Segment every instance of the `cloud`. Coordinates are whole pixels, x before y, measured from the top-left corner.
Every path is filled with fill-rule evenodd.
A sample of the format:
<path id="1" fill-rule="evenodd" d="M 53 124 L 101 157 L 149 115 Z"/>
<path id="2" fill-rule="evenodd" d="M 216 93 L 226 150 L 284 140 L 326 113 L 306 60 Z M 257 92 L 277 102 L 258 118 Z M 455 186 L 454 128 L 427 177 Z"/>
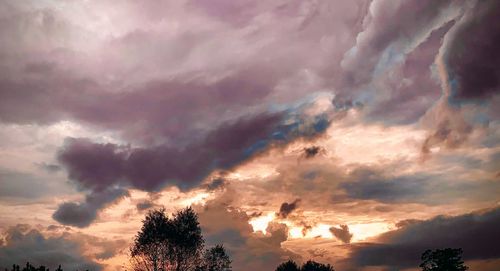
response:
<path id="1" fill-rule="evenodd" d="M 206 206 L 198 206 L 199 219 L 207 245 L 213 245 L 219 243 L 223 243 L 231 256 L 233 262 L 232 265 L 245 271 L 258 270 L 269 270 L 275 268 L 284 259 L 290 258 L 299 259 L 300 257 L 282 247 L 281 243 L 287 240 L 288 236 L 288 229 L 286 225 L 272 222 L 268 225 L 266 235 L 259 232 L 254 233 L 249 223 L 250 217 L 243 212 L 230 206 L 230 202 L 226 202 L 226 196 L 207 202 Z"/>
<path id="2" fill-rule="evenodd" d="M 0 267 L 8 269 L 14 264 L 22 265 L 28 261 L 35 266 L 43 265 L 51 269 L 55 268 L 60 264 L 63 269 L 74 270 L 102 270 L 103 266 L 83 255 L 83 248 L 81 244 L 76 241 L 71 239 L 69 235 L 63 235 L 51 237 L 44 236 L 41 232 L 28 226 L 19 225 L 6 230 L 5 243 L 0 246 Z"/>
<path id="3" fill-rule="evenodd" d="M 442 96 L 442 92 L 439 80 L 435 75 L 435 66 L 434 61 L 443 43 L 443 39 L 448 32 L 454 25 L 456 21 L 451 21 L 438 28 L 431 31 L 427 38 L 404 57 L 388 69 L 386 73 L 381 74 L 374 79 L 374 87 L 378 93 L 372 102 L 366 107 L 365 120 L 372 122 L 380 122 L 386 125 L 402 125 L 414 123 L 420 119 L 436 102 Z"/>
<path id="4" fill-rule="evenodd" d="M 54 173 L 58 172 L 62 170 L 61 166 L 55 164 L 51 164 L 47 163 L 43 162 L 45 163 L 41 163 L 37 164 L 39 167 L 50 173 Z"/>
<path id="5" fill-rule="evenodd" d="M 207 190 L 212 191 L 224 188 L 224 186 L 226 186 L 228 182 L 228 181 L 223 178 L 219 177 L 212 180 L 206 185 Z"/>
<path id="6" fill-rule="evenodd" d="M 149 201 L 142 201 L 144 202 L 140 202 L 136 204 L 137 210 L 142 211 L 152 208 L 154 206 L 155 206 L 153 202 Z"/>
<path id="7" fill-rule="evenodd" d="M 423 41 L 430 32 L 439 27 L 448 21 L 452 20 L 454 13 L 447 10 L 453 9 L 452 1 L 440 1 L 438 4 L 431 0 L 419 1 L 395 1 L 377 0 L 371 2 L 368 14 L 365 17 L 363 23 L 363 29 L 357 36 L 356 43 L 354 47 L 347 51 L 342 62 L 342 66 L 346 72 L 345 77 L 346 83 L 351 86 L 360 86 L 370 82 L 374 76 L 379 75 L 380 71 L 394 63 L 398 57 L 402 57 Z"/>
<path id="8" fill-rule="evenodd" d="M 58 153 L 58 162 L 68 170 L 68 177 L 75 181 L 78 186 L 90 192 L 89 196 L 101 194 L 108 189 L 117 187 L 117 189 L 134 188 L 150 192 L 158 191 L 166 186 L 176 186 L 182 190 L 188 190 L 199 185 L 211 173 L 216 170 L 228 170 L 272 148 L 286 145 L 298 139 L 311 139 L 322 135 L 330 123 L 333 113 L 327 109 L 316 114 L 306 114 L 307 110 L 315 108 L 317 99 L 330 99 L 326 97 L 312 99 L 290 109 L 273 113 L 263 113 L 221 125 L 212 131 L 204 138 L 183 148 L 164 145 L 149 148 L 145 147 L 133 147 L 108 143 L 94 143 L 86 139 L 67 139 L 65 147 Z M 53 217 L 63 223 L 67 223 L 74 218 L 65 219 L 66 215 L 71 216 L 66 210 L 78 213 L 78 217 L 86 219 L 73 224 L 81 227 L 88 226 L 88 222 L 96 218 L 96 211 L 105 204 L 83 203 L 65 203 Z M 117 194 L 114 199 L 120 198 Z"/>
<path id="9" fill-rule="evenodd" d="M 306 147 L 304 148 L 304 152 L 305 158 L 312 158 L 319 154 L 323 149 L 319 146 L 309 146 L 311 147 Z"/>
<path id="10" fill-rule="evenodd" d="M 344 243 L 350 243 L 351 239 L 353 235 L 352 232 L 351 234 L 347 225 L 339 225 L 340 228 L 334 227 L 332 227 L 329 229 L 332 234 L 338 239 L 342 241 Z"/>
<path id="11" fill-rule="evenodd" d="M 129 196 L 128 191 L 120 188 L 108 188 L 108 189 L 91 193 L 86 196 L 84 202 L 80 203 L 68 202 L 62 203 L 54 213 L 52 218 L 62 224 L 80 227 L 88 227 L 97 217 L 99 210 L 107 206 L 118 199 Z"/>
<path id="12" fill-rule="evenodd" d="M 400 228 L 383 234 L 377 238 L 376 243 L 368 243 L 353 245 L 350 258 L 353 263 L 358 266 L 388 266 L 392 268 L 405 268 L 418 266 L 421 254 L 427 249 L 444 248 L 448 247 L 455 248 L 461 248 L 465 251 L 463 256 L 465 260 L 480 260 L 498 258 L 500 254 L 496 248 L 495 242 L 491 242 L 492 238 L 500 235 L 500 210 L 499 208 L 479 213 L 472 213 L 453 217 L 445 216 L 440 216 L 424 221 L 414 221 L 402 224 Z"/>
<path id="13" fill-rule="evenodd" d="M 388 177 L 383 175 L 383 173 L 369 169 L 360 168 L 354 171 L 351 176 L 353 180 L 340 183 L 339 188 L 344 189 L 349 197 L 357 199 L 373 199 L 382 202 L 390 203 L 399 202 L 406 202 L 419 201 L 428 191 L 430 181 L 428 180 L 429 176 L 406 176 Z"/>
<path id="14" fill-rule="evenodd" d="M 496 94 L 500 91 L 500 69 L 497 67 L 500 62 L 500 53 L 496 46 L 500 41 L 500 6 L 498 2 L 493 0 L 478 1 L 473 8 L 469 9 L 448 42 L 449 46 L 445 49 L 444 56 L 444 60 L 448 75 L 448 79 L 452 89 L 450 100 L 457 102 L 471 100 L 486 99 Z"/>
<path id="15" fill-rule="evenodd" d="M 492 183 L 490 178 L 486 178 L 481 180 L 457 179 L 450 179 L 450 177 L 444 174 L 438 174 L 420 173 L 399 175 L 380 168 L 371 168 L 361 167 L 353 170 L 349 175 L 345 177 L 345 181 L 339 183 L 338 188 L 344 190 L 349 198 L 353 199 L 374 200 L 379 202 L 391 204 L 396 203 L 418 203 L 431 206 L 445 204 L 459 199 L 463 201 L 495 200 L 495 192 L 490 191 L 498 188 L 498 184 Z"/>
<path id="16" fill-rule="evenodd" d="M 289 214 L 291 214 L 294 210 L 298 208 L 298 204 L 300 203 L 301 199 L 297 199 L 290 203 L 285 202 L 281 204 L 280 208 L 278 214 L 277 212 L 278 217 L 283 218 L 287 218 Z"/>

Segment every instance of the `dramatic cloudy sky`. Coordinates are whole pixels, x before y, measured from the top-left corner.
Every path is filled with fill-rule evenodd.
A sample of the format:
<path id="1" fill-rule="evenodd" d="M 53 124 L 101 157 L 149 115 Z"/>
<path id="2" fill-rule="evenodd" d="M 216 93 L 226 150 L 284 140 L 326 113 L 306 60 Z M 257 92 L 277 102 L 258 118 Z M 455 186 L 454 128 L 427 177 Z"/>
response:
<path id="1" fill-rule="evenodd" d="M 422 252 L 430 248 L 461 247 L 470 270 L 494 271 L 500 266 L 500 59 L 500 1 L 369 0 L 301 1 L 204 0 L 144 1 L 84 0 L 46 0 L 28 1 L 2 0 L 0 10 L 0 268 L 28 261 L 53 267 L 61 263 L 65 269 L 124 270 L 128 265 L 127 250 L 148 209 L 164 206 L 169 213 L 190 205 L 198 211 L 207 245 L 223 242 L 231 255 L 235 271 L 272 270 L 281 261 L 292 258 L 300 262 L 309 259 L 332 264 L 339 270 L 416 270 Z"/>

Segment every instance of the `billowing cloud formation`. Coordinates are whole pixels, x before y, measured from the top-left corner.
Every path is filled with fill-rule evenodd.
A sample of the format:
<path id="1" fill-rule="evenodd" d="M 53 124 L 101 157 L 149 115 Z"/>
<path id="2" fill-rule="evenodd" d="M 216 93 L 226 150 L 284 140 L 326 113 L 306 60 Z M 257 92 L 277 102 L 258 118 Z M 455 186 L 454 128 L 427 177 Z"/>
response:
<path id="1" fill-rule="evenodd" d="M 373 200 L 384 203 L 419 203 L 427 205 L 438 205 L 448 202 L 452 198 L 474 198 L 478 197 L 492 200 L 496 198 L 495 193 L 500 184 L 491 181 L 493 177 L 489 177 L 483 180 L 458 180 L 448 181 L 448 177 L 442 174 L 436 175 L 427 174 L 399 175 L 388 174 L 388 172 L 381 169 L 361 167 L 353 170 L 349 175 L 344 177 L 348 180 L 338 184 L 338 188 L 345 191 L 347 196 L 353 199 Z"/>
<path id="2" fill-rule="evenodd" d="M 298 204 L 300 203 L 301 199 L 297 199 L 290 203 L 285 202 L 281 204 L 280 208 L 278 214 L 277 212 L 278 217 L 285 218 L 287 218 L 289 214 L 291 214 L 294 210 L 298 208 Z"/>
<path id="3" fill-rule="evenodd" d="M 199 210 L 208 244 L 227 243 L 236 269 L 271 270 L 282 260 L 308 254 L 339 266 L 350 248 L 367 248 L 396 243 L 396 236 L 383 240 L 376 237 L 398 223 L 401 232 L 406 229 L 431 235 L 429 218 L 445 213 L 457 216 L 498 205 L 498 155 L 499 129 L 498 60 L 499 5 L 496 1 L 424 0 L 255 1 L 251 0 L 175 1 L 74 1 L 0 1 L 0 35 L 8 38 L 0 41 L 0 204 L 0 225 L 14 226 L 19 219 L 45 228 L 56 220 L 94 235 L 130 235 L 146 209 L 164 204 L 173 209 L 204 202 Z M 124 260 L 114 244 L 102 251 L 88 250 L 95 258 L 115 264 Z M 49 227 L 51 235 L 73 227 Z M 222 201 L 226 190 L 231 190 L 232 202 Z M 360 269 L 354 260 L 352 265 L 340 270 Z M 378 244 L 359 244 L 367 240 L 378 240 Z M 78 197 L 84 195 L 81 202 L 70 202 Z"/>
<path id="4" fill-rule="evenodd" d="M 53 215 L 53 219 L 54 219 L 62 224 L 80 227 L 84 227 L 88 226 L 97 218 L 98 212 L 100 209 L 108 205 L 118 199 L 129 195 L 128 191 L 120 188 L 107 188 L 107 189 L 89 194 L 85 197 L 85 202 L 81 203 L 68 202 L 62 203 Z"/>
<path id="5" fill-rule="evenodd" d="M 200 207 L 199 214 L 199 219 L 208 245 L 213 245 L 222 242 L 231 255 L 233 261 L 232 265 L 246 271 L 257 270 L 265 270 L 276 266 L 285 258 L 299 259 L 301 257 L 281 247 L 281 243 L 287 240 L 288 236 L 288 229 L 286 225 L 275 223 L 270 223 L 266 230 L 268 234 L 254 233 L 249 223 L 250 217 L 243 212 L 230 207 L 224 202 L 220 200 L 216 200 L 207 203 L 204 207 Z"/>
<path id="6" fill-rule="evenodd" d="M 74 270 L 101 270 L 103 266 L 82 255 L 84 252 L 81 244 L 65 235 L 54 237 L 46 237 L 41 232 L 26 225 L 19 225 L 9 228 L 6 232 L 5 243 L 0 245 L 0 268 L 5 269 L 11 268 L 12 264 L 24 265 L 27 261 L 36 266 L 43 265 L 51 269 L 56 268 L 60 264 L 63 269 Z"/>
<path id="7" fill-rule="evenodd" d="M 398 1 L 376 0 L 370 3 L 369 11 L 364 20 L 364 29 L 357 35 L 356 44 L 346 53 L 342 62 L 342 66 L 346 72 L 345 79 L 347 86 L 359 86 L 370 82 L 383 71 L 413 50 L 415 46 L 425 40 L 432 30 L 437 28 L 446 22 L 452 19 L 453 1 L 441 1 L 437 3 L 431 0 L 419 1 Z"/>
<path id="8" fill-rule="evenodd" d="M 353 247 L 351 258 L 354 263 L 359 266 L 390 266 L 393 268 L 405 268 L 418 266 L 419 257 L 426 249 L 443 248 L 449 247 L 456 248 L 461 248 L 465 251 L 464 256 L 464 260 L 490 259 L 499 257 L 500 253 L 496 247 L 496 243 L 491 240 L 500 234 L 500 210 L 499 208 L 481 213 L 474 213 L 453 217 L 439 216 L 429 220 L 423 221 L 412 221 L 405 223 L 403 227 L 383 234 L 377 239 L 377 243 L 370 243 L 357 245 Z"/>
<path id="9" fill-rule="evenodd" d="M 500 63 L 500 53 L 497 47 L 500 42 L 500 5 L 498 1 L 490 0 L 485 1 L 480 1 L 464 15 L 463 21 L 453 34 L 449 42 L 449 46 L 444 54 L 444 60 L 447 70 L 449 83 L 452 89 L 451 99 L 455 101 L 462 101 L 489 98 L 500 91 L 500 69 L 497 64 Z"/>
<path id="10" fill-rule="evenodd" d="M 351 239 L 353 235 L 352 232 L 351 234 L 347 225 L 339 225 L 340 228 L 334 227 L 332 227 L 329 229 L 330 231 L 333 235 L 344 243 L 350 243 Z"/>
<path id="11" fill-rule="evenodd" d="M 332 112 L 328 110 L 314 115 L 304 115 L 303 111 L 315 106 L 314 101 L 301 105 L 288 111 L 258 115 L 220 126 L 207 135 L 203 140 L 189 145 L 183 148 L 164 146 L 149 148 L 135 148 L 108 143 L 93 143 L 86 139 L 68 139 L 65 147 L 61 151 L 58 156 L 59 162 L 68 169 L 69 177 L 77 182 L 82 188 L 90 190 L 91 194 L 87 198 L 102 198 L 102 195 L 114 195 L 109 200 L 119 198 L 108 189 L 115 187 L 131 187 L 147 191 L 157 191 L 163 187 L 175 185 L 181 189 L 189 189 L 197 185 L 215 169 L 229 169 L 273 146 L 285 145 L 299 138 L 310 139 L 322 134 L 329 125 Z M 64 203 L 54 215 L 55 219 L 62 223 L 68 223 L 80 216 L 83 220 L 70 224 L 81 227 L 88 226 L 88 222 L 96 218 L 96 210 L 104 206 L 109 201 L 100 201 L 96 204 L 87 200 L 86 204 L 76 203 Z M 99 194 L 93 197 L 93 193 Z"/>

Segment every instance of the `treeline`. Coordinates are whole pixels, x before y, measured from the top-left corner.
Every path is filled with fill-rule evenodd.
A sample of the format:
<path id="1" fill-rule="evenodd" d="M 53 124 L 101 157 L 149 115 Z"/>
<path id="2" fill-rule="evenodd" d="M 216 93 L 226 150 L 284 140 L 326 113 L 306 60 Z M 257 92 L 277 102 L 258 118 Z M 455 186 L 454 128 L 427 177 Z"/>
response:
<path id="1" fill-rule="evenodd" d="M 41 265 L 38 267 L 36 267 L 27 262 L 25 266 L 21 269 L 19 265 L 14 264 L 12 267 L 11 271 L 50 271 L 50 269 L 45 266 Z M 61 267 L 61 265 L 59 265 L 57 269 L 54 270 L 56 271 L 63 271 Z M 5 270 L 5 271 L 9 271 L 6 267 Z M 86 271 L 88 271 L 87 269 Z"/>
<path id="2" fill-rule="evenodd" d="M 469 270 L 462 260 L 462 249 L 445 248 L 447 249 L 426 250 L 421 257 L 422 263 L 418 266 L 424 271 L 462 271 Z M 335 271 L 333 267 L 329 264 L 318 263 L 310 260 L 305 263 L 300 267 L 296 262 L 289 260 L 279 265 L 276 269 L 276 271 Z"/>
<path id="3" fill-rule="evenodd" d="M 276 269 L 276 271 L 334 271 L 334 268 L 329 264 L 324 264 L 320 263 L 310 260 L 306 262 L 300 267 L 299 266 L 295 261 L 289 260 L 279 265 Z"/>
<path id="4" fill-rule="evenodd" d="M 232 262 L 223 245 L 219 244 L 209 248 L 205 248 L 205 244 L 197 214 L 192 208 L 188 207 L 168 217 L 163 208 L 149 211 L 144 220 L 141 228 L 134 238 L 134 242 L 130 250 L 130 267 L 126 270 L 137 271 L 230 271 Z M 427 250 L 422 254 L 420 268 L 424 271 L 464 271 L 468 269 L 462 260 L 462 249 L 445 248 L 445 249 Z M 275 270 L 280 271 L 335 271 L 333 266 L 309 260 L 300 266 L 291 259 L 280 264 Z M 19 266 L 14 264 L 11 271 L 51 271 L 44 266 L 35 267 L 28 263 L 22 270 Z M 60 265 L 55 271 L 63 271 Z"/>
<path id="5" fill-rule="evenodd" d="M 130 250 L 131 258 L 131 263 L 133 271 L 220 271 L 231 270 L 231 261 L 223 245 L 219 244 L 205 250 L 204 243 L 205 243 L 198 220 L 198 216 L 192 208 L 188 207 L 174 214 L 171 218 L 165 213 L 165 209 L 158 209 L 149 211 L 145 218 L 141 229 L 137 234 L 134 240 L 134 243 Z"/>

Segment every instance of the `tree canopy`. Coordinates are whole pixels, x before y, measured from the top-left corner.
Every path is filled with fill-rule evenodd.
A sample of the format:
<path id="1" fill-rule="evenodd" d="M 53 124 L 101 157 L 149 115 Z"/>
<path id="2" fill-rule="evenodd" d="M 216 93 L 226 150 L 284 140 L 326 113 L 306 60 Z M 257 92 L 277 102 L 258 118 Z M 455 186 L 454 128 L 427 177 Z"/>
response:
<path id="1" fill-rule="evenodd" d="M 198 220 L 198 216 L 191 206 L 179 211 L 169 218 L 164 209 L 158 209 L 149 211 L 145 218 L 141 229 L 137 234 L 134 240 L 134 244 L 131 248 L 131 260 L 132 266 L 135 271 L 220 271 L 230 270 L 231 261 L 222 245 L 217 245 L 204 251 L 204 240 Z"/>
<path id="2" fill-rule="evenodd" d="M 445 249 L 427 250 L 422 254 L 421 258 L 422 262 L 420 265 L 423 271 L 463 271 L 468 270 L 468 267 L 464 265 L 464 263 L 462 260 L 462 254 L 463 252 L 461 248 L 456 249 L 450 248 Z"/>
<path id="3" fill-rule="evenodd" d="M 329 264 L 324 264 L 309 260 L 306 262 L 300 267 L 298 265 L 295 261 L 291 260 L 281 263 L 276 269 L 276 271 L 334 271 L 333 267 Z"/>

